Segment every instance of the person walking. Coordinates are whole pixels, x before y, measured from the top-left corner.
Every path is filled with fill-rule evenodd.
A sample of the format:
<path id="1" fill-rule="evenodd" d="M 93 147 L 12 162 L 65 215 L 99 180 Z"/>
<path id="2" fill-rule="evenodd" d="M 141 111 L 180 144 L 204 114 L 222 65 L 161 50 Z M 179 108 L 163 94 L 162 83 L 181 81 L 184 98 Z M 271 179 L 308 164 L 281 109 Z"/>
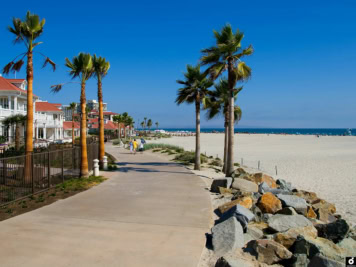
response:
<path id="1" fill-rule="evenodd" d="M 133 150 L 135 155 L 137 150 L 138 144 L 137 142 L 136 139 L 134 139 L 133 144 Z"/>
<path id="2" fill-rule="evenodd" d="M 130 148 L 130 152 L 132 155 L 133 152 L 133 147 L 134 149 L 133 145 L 134 146 L 132 141 L 130 140 L 129 144 Z"/>

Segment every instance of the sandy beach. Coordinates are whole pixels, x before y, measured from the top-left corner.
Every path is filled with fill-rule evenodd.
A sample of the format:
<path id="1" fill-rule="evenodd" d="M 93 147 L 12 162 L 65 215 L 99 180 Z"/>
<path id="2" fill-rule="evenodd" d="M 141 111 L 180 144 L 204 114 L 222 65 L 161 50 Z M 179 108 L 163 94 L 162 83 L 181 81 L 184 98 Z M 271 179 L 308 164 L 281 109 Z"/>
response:
<path id="1" fill-rule="evenodd" d="M 321 197 L 331 202 L 336 204 L 337 211 L 347 219 L 354 223 L 356 222 L 356 207 L 354 204 L 356 197 L 356 136 L 322 136 L 318 139 L 316 136 L 257 134 L 236 134 L 235 139 L 235 162 L 241 163 L 242 157 L 244 165 L 254 168 L 258 171 L 258 161 L 260 161 L 260 169 L 265 172 L 275 177 L 284 179 L 292 183 L 296 188 L 315 192 Z M 210 155 L 223 157 L 223 148 L 224 134 L 201 134 L 201 152 Z M 195 146 L 195 136 L 189 137 L 175 137 L 150 141 L 148 142 L 173 144 L 182 147 L 187 150 L 194 150 Z M 275 166 L 277 166 L 277 176 L 276 173 Z"/>

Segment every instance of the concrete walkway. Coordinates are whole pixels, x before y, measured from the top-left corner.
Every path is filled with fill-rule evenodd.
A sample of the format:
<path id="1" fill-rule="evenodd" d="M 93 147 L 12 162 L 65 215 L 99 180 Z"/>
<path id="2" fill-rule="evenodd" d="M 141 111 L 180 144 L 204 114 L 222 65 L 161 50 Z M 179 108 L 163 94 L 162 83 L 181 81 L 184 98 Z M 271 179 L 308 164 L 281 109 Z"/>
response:
<path id="1" fill-rule="evenodd" d="M 183 167 L 148 153 L 131 155 L 127 151 L 107 145 L 107 151 L 117 157 L 121 171 L 104 173 L 105 176 L 111 178 L 102 184 L 82 193 L 31 212 L 0 222 L 0 266 L 73 266 L 77 267 L 98 266 L 156 266 L 197 266 L 205 243 L 205 234 L 209 228 L 211 209 L 210 198 L 202 180 Z"/>

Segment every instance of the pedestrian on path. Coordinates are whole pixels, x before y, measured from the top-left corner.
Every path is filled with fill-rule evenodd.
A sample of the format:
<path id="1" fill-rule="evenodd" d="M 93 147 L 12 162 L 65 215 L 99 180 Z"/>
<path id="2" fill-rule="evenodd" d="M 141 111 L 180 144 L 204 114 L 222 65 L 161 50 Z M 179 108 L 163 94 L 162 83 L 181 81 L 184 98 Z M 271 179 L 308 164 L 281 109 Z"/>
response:
<path id="1" fill-rule="evenodd" d="M 133 150 L 135 155 L 137 150 L 138 144 L 137 142 L 136 139 L 134 139 L 133 144 Z"/>
<path id="2" fill-rule="evenodd" d="M 129 145 L 130 147 L 130 151 L 132 155 L 133 152 L 133 143 L 130 139 Z"/>

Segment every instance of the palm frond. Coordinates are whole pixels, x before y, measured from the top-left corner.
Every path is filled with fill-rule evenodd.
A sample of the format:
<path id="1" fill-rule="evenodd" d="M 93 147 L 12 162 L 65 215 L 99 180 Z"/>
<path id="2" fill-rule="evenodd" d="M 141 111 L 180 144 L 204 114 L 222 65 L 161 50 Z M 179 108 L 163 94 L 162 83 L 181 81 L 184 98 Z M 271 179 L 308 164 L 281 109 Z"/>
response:
<path id="1" fill-rule="evenodd" d="M 62 89 L 63 85 L 64 84 L 56 84 L 58 85 L 53 85 L 49 88 L 51 88 L 51 92 L 53 93 L 57 93 Z"/>
<path id="2" fill-rule="evenodd" d="M 13 65 L 11 69 L 11 70 L 15 72 L 19 72 L 24 63 L 23 59 L 18 60 L 16 63 L 13 64 Z"/>
<path id="3" fill-rule="evenodd" d="M 2 72 L 5 74 L 9 74 L 9 73 L 11 69 L 14 64 L 14 62 L 12 61 L 10 62 L 3 68 Z"/>
<path id="4" fill-rule="evenodd" d="M 56 69 L 56 64 L 49 58 L 47 56 L 42 67 L 43 68 L 44 68 L 48 65 L 46 64 L 50 64 L 52 67 L 53 71 L 57 70 Z"/>

